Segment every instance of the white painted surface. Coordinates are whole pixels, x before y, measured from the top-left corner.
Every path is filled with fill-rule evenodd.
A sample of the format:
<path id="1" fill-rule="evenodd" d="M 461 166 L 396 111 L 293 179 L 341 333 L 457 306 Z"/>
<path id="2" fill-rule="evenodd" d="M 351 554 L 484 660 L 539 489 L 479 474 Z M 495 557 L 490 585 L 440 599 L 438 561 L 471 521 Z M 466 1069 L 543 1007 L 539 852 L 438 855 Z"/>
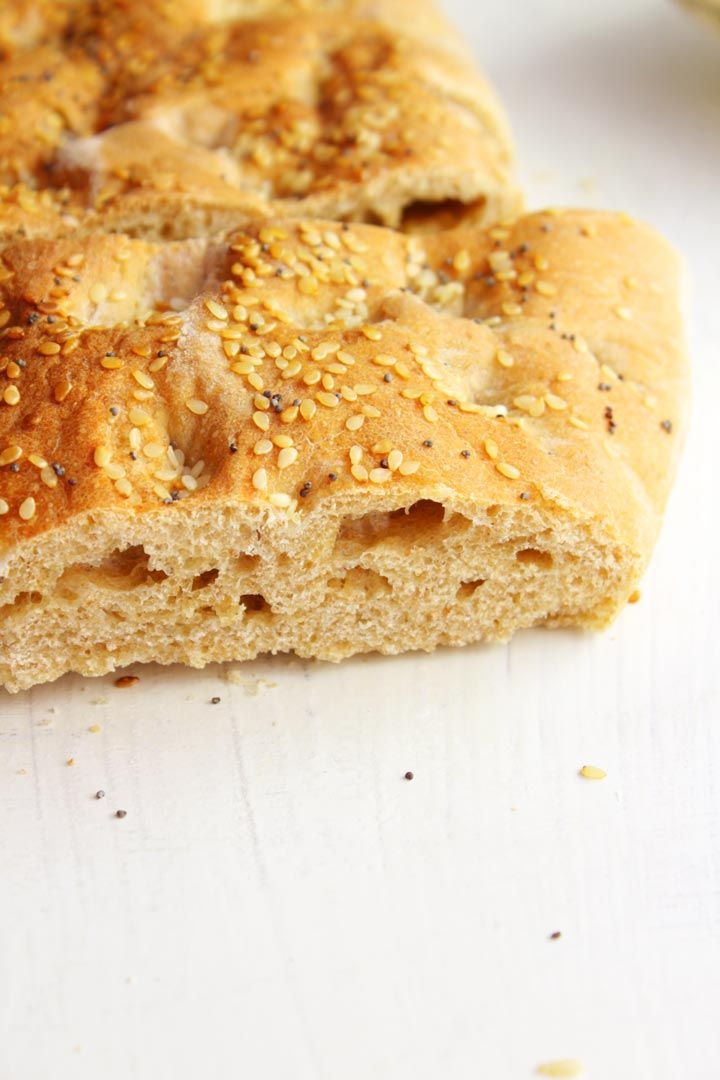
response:
<path id="1" fill-rule="evenodd" d="M 641 601 L 604 637 L 538 632 L 520 636 L 509 646 L 323 666 L 284 660 L 254 664 L 245 672 L 278 683 L 257 696 L 220 679 L 221 672 L 146 669 L 133 690 L 75 678 L 0 702 L 0 1079 L 8 1080 L 189 1080 L 226 1077 L 266 1080 L 523 1080 L 544 1060 L 577 1056 L 592 1080 L 713 1080 L 720 1075 L 720 650 L 718 643 L 718 441 L 720 380 L 720 42 L 662 0 L 462 2 L 448 4 L 509 104 L 530 204 L 585 203 L 623 208 L 656 222 L 685 253 L 694 280 L 695 423 L 679 484 Z M 586 761 L 608 769 L 605 782 L 582 781 L 576 771 Z"/>

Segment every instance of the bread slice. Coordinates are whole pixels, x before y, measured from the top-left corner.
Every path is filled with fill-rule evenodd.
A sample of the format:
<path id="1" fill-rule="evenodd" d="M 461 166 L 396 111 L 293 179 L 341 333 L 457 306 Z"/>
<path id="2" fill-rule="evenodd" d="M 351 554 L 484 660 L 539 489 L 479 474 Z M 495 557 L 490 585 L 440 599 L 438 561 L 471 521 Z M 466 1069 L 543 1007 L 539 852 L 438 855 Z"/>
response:
<path id="1" fill-rule="evenodd" d="M 621 215 L 572 211 L 539 213 L 491 228 L 467 227 L 416 237 L 379 227 L 312 220 L 248 221 L 225 241 L 149 242 L 120 235 L 20 240 L 5 247 L 0 265 L 0 680 L 12 692 L 72 670 L 94 676 L 136 660 L 197 665 L 283 651 L 334 660 L 368 649 L 387 653 L 504 638 L 533 625 L 603 627 L 618 613 L 638 583 L 657 533 L 686 423 L 687 371 L 678 306 L 677 257 L 652 230 Z"/>
<path id="2" fill-rule="evenodd" d="M 127 0 L 123 3 L 102 1 L 40 6 L 31 19 L 24 4 L 5 13 L 7 52 L 0 65 L 3 118 L 0 133 L 0 236 L 40 232 L 114 231 L 160 239 L 204 236 L 232 227 L 240 216 L 312 216 L 377 223 L 407 230 L 495 220 L 519 209 L 519 196 L 512 182 L 510 140 L 504 115 L 492 90 L 476 71 L 461 42 L 428 1 L 316 0 L 312 3 L 203 0 Z"/>

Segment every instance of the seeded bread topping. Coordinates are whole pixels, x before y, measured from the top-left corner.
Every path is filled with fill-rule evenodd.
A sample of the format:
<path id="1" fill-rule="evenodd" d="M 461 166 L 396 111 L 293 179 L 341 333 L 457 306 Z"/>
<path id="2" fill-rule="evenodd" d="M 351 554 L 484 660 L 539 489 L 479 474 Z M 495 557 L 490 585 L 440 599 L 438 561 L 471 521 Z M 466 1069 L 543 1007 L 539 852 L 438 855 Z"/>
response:
<path id="1" fill-rule="evenodd" d="M 408 229 L 494 219 L 519 207 L 518 195 L 511 184 L 509 138 L 503 114 L 491 89 L 476 72 L 459 41 L 426 0 L 418 4 L 349 2 L 182 3 L 103 0 L 60 4 L 10 4 L 0 21 L 0 97 L 0 233 L 91 230 L 118 231 L 160 238 L 198 236 L 233 226 L 240 214 L 298 215 L 375 222 Z"/>
<path id="2" fill-rule="evenodd" d="M 417 237 L 366 225 L 287 219 L 250 220 L 224 239 L 160 243 L 114 235 L 22 240 L 5 245 L 1 265 L 0 548 L 6 569 L 0 591 L 0 679 L 13 690 L 70 668 L 94 674 L 133 660 L 204 662 L 285 650 L 334 659 L 365 648 L 387 651 L 506 636 L 525 624 L 603 626 L 633 594 L 656 535 L 685 425 L 686 368 L 677 302 L 677 259 L 655 233 L 621 215 L 564 210 Z M 70 638 L 67 625 L 85 612 Z"/>

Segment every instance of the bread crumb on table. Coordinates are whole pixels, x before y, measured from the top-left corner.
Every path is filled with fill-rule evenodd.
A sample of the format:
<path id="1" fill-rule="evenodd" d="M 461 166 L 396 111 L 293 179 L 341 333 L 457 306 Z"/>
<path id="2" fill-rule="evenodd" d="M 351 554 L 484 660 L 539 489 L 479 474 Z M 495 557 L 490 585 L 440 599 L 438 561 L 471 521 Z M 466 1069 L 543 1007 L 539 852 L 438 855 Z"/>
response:
<path id="1" fill-rule="evenodd" d="M 248 696 L 256 696 L 270 689 L 277 687 L 278 683 L 262 678 L 257 678 L 244 675 L 242 669 L 238 668 L 233 668 L 224 673 L 222 677 L 230 684 L 240 686 Z"/>
<path id="2" fill-rule="evenodd" d="M 574 1059 L 563 1059 L 545 1063 L 538 1066 L 537 1073 L 539 1075 L 556 1078 L 574 1078 L 582 1075 L 583 1071 L 583 1067 L 582 1063 Z"/>

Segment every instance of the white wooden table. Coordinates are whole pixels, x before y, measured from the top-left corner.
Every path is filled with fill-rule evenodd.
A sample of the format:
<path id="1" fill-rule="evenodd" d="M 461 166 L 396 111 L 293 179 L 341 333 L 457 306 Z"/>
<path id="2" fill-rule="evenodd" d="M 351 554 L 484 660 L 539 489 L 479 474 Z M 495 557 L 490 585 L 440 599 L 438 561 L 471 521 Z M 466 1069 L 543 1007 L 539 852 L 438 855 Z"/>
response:
<path id="1" fill-rule="evenodd" d="M 218 667 L 201 673 L 148 668 L 132 690 L 74 677 L 17 697 L 0 696 L 0 1080 L 376 1080 L 523 1080 L 543 1061 L 578 1057 L 591 1080 L 714 1080 L 720 1073 L 720 649 L 718 645 L 720 356 L 720 42 L 663 0 L 605 0 L 601 5 L 551 0 L 447 4 L 504 96 L 515 128 L 529 204 L 580 203 L 623 208 L 657 223 L 686 254 L 693 281 L 694 425 L 682 471 L 643 596 L 605 637 L 533 631 L 508 646 L 319 666 L 283 659 L 252 664 L 232 683 Z M 607 769 L 603 783 L 578 778 L 584 762 Z"/>

